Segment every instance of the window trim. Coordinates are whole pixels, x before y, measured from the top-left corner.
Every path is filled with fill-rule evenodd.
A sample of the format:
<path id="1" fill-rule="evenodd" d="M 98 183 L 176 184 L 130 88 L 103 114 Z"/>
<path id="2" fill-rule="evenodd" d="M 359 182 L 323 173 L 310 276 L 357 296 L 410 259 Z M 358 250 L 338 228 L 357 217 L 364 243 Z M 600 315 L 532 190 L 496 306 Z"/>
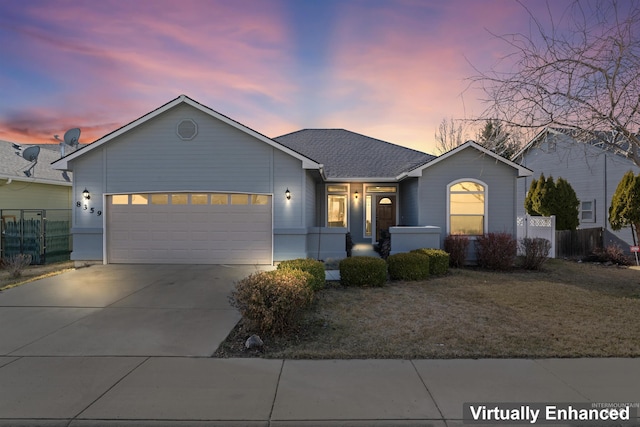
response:
<path id="1" fill-rule="evenodd" d="M 448 184 L 446 190 L 446 219 L 447 235 L 451 234 L 451 187 L 462 182 L 472 182 L 480 185 L 484 187 L 484 203 L 483 226 L 484 235 L 488 233 L 488 210 L 489 190 L 487 182 L 472 178 L 463 178 L 452 181 Z M 473 240 L 479 235 L 464 235 Z"/>

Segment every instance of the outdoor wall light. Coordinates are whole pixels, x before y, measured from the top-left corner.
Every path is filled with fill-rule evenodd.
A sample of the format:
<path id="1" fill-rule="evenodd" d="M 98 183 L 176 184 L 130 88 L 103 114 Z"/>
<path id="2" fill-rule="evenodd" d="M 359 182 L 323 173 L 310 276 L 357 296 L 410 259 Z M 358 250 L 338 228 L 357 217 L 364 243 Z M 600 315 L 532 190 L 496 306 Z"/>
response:
<path id="1" fill-rule="evenodd" d="M 359 194 L 357 190 L 356 190 L 354 194 L 355 199 L 357 200 L 359 196 Z"/>
<path id="2" fill-rule="evenodd" d="M 86 200 L 89 200 L 91 198 L 90 193 L 86 188 L 85 189 L 82 194 L 83 194 L 83 198 Z"/>
<path id="3" fill-rule="evenodd" d="M 291 193 L 288 188 L 287 188 L 285 192 L 285 196 L 287 200 L 290 200 L 291 198 Z"/>

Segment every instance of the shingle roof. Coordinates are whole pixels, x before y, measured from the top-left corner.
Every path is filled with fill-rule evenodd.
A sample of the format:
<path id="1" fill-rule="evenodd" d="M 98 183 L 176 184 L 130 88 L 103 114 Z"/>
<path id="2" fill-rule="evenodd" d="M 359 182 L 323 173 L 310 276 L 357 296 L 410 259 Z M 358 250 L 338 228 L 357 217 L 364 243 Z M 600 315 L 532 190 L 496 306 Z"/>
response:
<path id="1" fill-rule="evenodd" d="M 23 173 L 33 164 L 17 154 L 11 142 L 0 140 L 0 177 L 38 182 L 70 184 L 70 174 L 63 174 L 62 171 L 52 169 L 50 164 L 60 158 L 60 152 L 58 144 L 38 144 L 41 148 L 38 157 L 38 163 L 32 171 L 32 176 L 28 177 Z M 25 149 L 36 144 L 16 144 L 21 146 Z"/>
<path id="2" fill-rule="evenodd" d="M 342 129 L 306 129 L 274 138 L 279 143 L 315 161 L 324 165 L 325 176 L 329 179 L 341 178 L 345 179 L 354 178 L 396 178 L 401 174 L 433 160 L 435 156 L 356 133 Z"/>

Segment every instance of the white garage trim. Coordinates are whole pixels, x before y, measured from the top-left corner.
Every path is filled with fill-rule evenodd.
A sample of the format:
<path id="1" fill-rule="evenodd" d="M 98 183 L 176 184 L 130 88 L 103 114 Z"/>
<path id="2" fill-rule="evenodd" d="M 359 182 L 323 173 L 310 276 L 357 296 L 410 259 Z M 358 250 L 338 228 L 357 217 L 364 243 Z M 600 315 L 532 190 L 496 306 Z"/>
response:
<path id="1" fill-rule="evenodd" d="M 273 198 L 271 194 L 203 191 L 166 191 L 159 192 L 111 193 L 104 196 L 105 215 L 103 220 L 104 232 L 103 236 L 104 263 L 163 263 L 186 264 L 273 264 Z"/>

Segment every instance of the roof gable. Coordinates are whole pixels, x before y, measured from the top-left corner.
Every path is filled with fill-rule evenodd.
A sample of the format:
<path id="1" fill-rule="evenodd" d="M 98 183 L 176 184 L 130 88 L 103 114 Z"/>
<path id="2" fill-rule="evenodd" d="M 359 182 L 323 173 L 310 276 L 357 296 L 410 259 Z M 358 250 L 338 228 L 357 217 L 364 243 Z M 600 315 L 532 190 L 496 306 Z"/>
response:
<path id="1" fill-rule="evenodd" d="M 324 172 L 327 179 L 332 180 L 353 181 L 360 180 L 395 181 L 405 172 L 436 158 L 431 155 L 343 129 L 305 129 L 274 138 L 278 142 L 324 165 Z"/>
<path id="2" fill-rule="evenodd" d="M 532 148 L 551 137 L 558 138 L 571 143 L 577 143 L 586 144 L 597 149 L 608 152 L 632 161 L 629 156 L 630 146 L 629 142 L 622 135 L 609 131 L 597 131 L 592 134 L 588 132 L 582 132 L 580 135 L 578 130 L 568 128 L 546 127 L 541 131 L 528 143 L 518 152 L 513 157 L 513 159 L 521 159 Z M 611 141 L 616 140 L 616 146 L 607 144 L 602 140 Z M 600 140 L 597 136 L 601 136 Z"/>
<path id="3" fill-rule="evenodd" d="M 175 107 L 182 104 L 187 104 L 253 137 L 302 161 L 303 168 L 308 169 L 321 169 L 322 165 L 301 154 L 294 151 L 278 143 L 272 139 L 192 99 L 185 95 L 180 96 L 158 108 L 102 137 L 94 142 L 73 152 L 56 161 L 52 164 L 53 168 L 61 170 L 68 170 L 68 162 L 81 156 L 91 151 L 150 120 Z"/>
<path id="4" fill-rule="evenodd" d="M 517 170 L 518 172 L 518 177 L 529 176 L 533 174 L 533 171 L 521 165 L 509 160 L 482 146 L 471 140 L 445 153 L 433 160 L 408 172 L 406 176 L 417 177 L 421 176 L 423 170 L 451 157 L 460 152 L 467 149 L 474 149 L 479 151 L 488 156 L 493 158 L 497 161 L 505 164 Z"/>

